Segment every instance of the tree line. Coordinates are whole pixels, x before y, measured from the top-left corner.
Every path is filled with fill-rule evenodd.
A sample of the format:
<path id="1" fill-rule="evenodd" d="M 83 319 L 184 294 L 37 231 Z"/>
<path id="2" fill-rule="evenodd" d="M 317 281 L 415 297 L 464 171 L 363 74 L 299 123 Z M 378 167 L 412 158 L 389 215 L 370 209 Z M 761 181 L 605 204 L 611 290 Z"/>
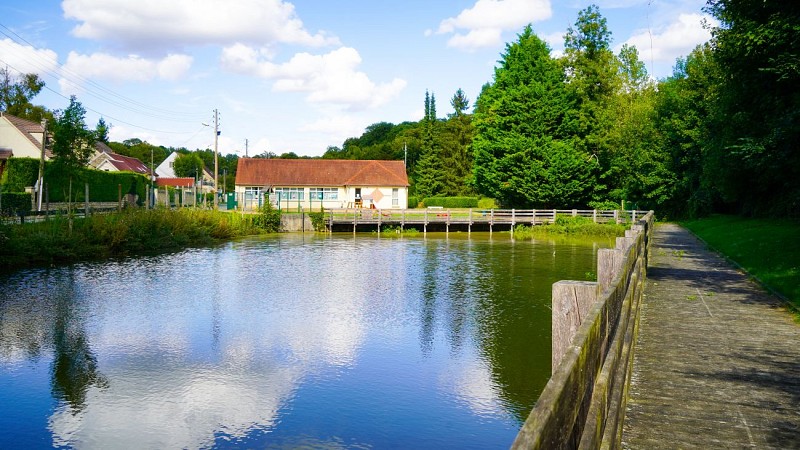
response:
<path id="1" fill-rule="evenodd" d="M 494 198 L 507 208 L 616 208 L 622 206 L 656 210 L 662 217 L 691 217 L 717 212 L 800 216 L 800 3 L 741 0 L 709 0 L 704 10 L 720 22 L 712 31 L 712 39 L 676 61 L 671 76 L 655 81 L 648 73 L 635 47 L 624 45 L 616 55 L 612 50 L 612 34 L 597 5 L 583 9 L 564 35 L 564 56 L 554 57 L 550 47 L 528 26 L 505 47 L 491 80 L 484 85 L 470 112 L 470 101 L 460 88 L 449 101 L 453 113 L 438 116 L 435 93 L 425 92 L 423 119 L 397 124 L 381 122 L 370 125 L 360 137 L 347 138 L 341 147 L 329 146 L 321 158 L 405 160 L 413 194 L 421 197 L 480 195 Z M 182 154 L 176 168 L 182 176 L 196 176 L 200 166 L 213 167 L 213 151 L 155 146 L 135 138 L 119 143 L 107 142 L 108 125 L 101 119 L 95 130 L 88 130 L 83 121 L 84 110 L 73 96 L 67 109 L 53 112 L 29 102 L 45 85 L 33 74 L 16 80 L 0 68 L 0 108 L 34 122 L 47 117 L 54 125 L 54 153 L 67 162 L 70 142 L 105 141 L 116 152 L 156 166 L 174 150 Z M 228 172 L 227 189 L 232 191 L 238 155 L 220 157 L 220 173 Z M 265 152 L 255 157 L 299 158 L 298 154 Z M 76 163 L 88 156 L 77 155 Z"/>
<path id="2" fill-rule="evenodd" d="M 341 148 L 330 147 L 324 157 L 362 159 L 406 159 L 413 192 L 420 196 L 477 194 L 495 198 L 505 207 L 529 208 L 578 207 L 616 208 L 622 205 L 657 210 L 660 216 L 679 218 L 722 212 L 800 216 L 800 153 L 798 147 L 800 128 L 800 5 L 795 2 L 756 2 L 745 0 L 711 0 L 704 9 L 721 23 L 712 29 L 712 39 L 676 61 L 672 74 L 663 80 L 652 80 L 635 47 L 624 45 L 616 55 L 611 49 L 612 32 L 595 4 L 579 12 L 576 22 L 566 31 L 563 56 L 554 58 L 550 47 L 528 26 L 507 46 L 490 81 L 484 85 L 471 112 L 461 89 L 452 98 L 453 113 L 438 119 L 434 95 L 426 93 L 424 119 L 395 125 L 383 122 L 369 126 L 361 137 L 346 140 Z"/>

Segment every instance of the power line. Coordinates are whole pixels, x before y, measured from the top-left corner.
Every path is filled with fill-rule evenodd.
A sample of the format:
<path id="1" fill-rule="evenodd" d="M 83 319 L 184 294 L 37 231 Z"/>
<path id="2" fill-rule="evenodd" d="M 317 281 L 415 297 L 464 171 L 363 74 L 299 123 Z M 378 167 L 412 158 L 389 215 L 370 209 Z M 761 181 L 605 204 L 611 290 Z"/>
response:
<path id="1" fill-rule="evenodd" d="M 191 113 L 175 111 L 162 108 L 153 107 L 124 96 L 105 87 L 92 80 L 83 77 L 71 71 L 56 61 L 46 60 L 34 52 L 33 55 L 24 55 L 33 66 L 43 73 L 57 80 L 62 79 L 77 86 L 82 86 L 86 94 L 112 105 L 141 115 L 162 120 L 187 123 L 195 121 L 202 117 L 202 113 Z M 180 132 L 155 130 L 130 123 L 87 107 L 86 109 L 105 117 L 112 119 L 117 122 L 141 129 L 161 133 L 184 134 L 189 132 Z M 11 30 L 6 26 L 0 23 L 0 27 L 11 32 L 12 36 L 0 29 L 0 33 L 18 45 L 22 46 L 18 39 L 26 44 L 34 50 L 39 50 L 38 48 Z M 5 61 L 0 60 L 2 63 L 20 73 L 24 73 Z M 58 74 L 49 68 L 54 63 L 62 73 Z M 87 85 L 93 87 L 98 91 L 120 100 L 119 101 L 112 99 L 86 86 Z M 67 97 L 46 86 L 45 88 L 63 98 Z M 12 53 L 17 51 L 11 47 Z"/>

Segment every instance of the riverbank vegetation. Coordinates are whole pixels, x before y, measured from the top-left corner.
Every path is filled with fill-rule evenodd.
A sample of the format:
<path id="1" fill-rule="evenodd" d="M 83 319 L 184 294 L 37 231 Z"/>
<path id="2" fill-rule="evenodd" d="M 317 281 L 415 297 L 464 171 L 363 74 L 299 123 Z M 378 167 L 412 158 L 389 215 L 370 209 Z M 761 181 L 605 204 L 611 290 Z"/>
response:
<path id="1" fill-rule="evenodd" d="M 517 239 L 530 239 L 541 237 L 556 235 L 566 235 L 609 238 L 623 236 L 628 226 L 624 224 L 608 223 L 596 223 L 591 219 L 585 217 L 557 216 L 553 224 L 538 225 L 534 226 L 518 225 L 514 228 L 514 237 Z"/>
<path id="2" fill-rule="evenodd" d="M 733 216 L 716 215 L 705 219 L 687 221 L 682 223 L 710 246 L 738 264 L 768 287 L 783 295 L 794 305 L 796 311 L 800 312 L 800 239 L 800 221 L 788 219 L 745 218 Z"/>
<path id="3" fill-rule="evenodd" d="M 16 225 L 0 225 L 0 269 L 12 269 L 21 267 L 42 266 L 86 260 L 177 250 L 187 247 L 212 245 L 235 237 L 280 231 L 280 213 L 272 208 L 265 208 L 258 214 L 240 214 L 197 209 L 159 210 L 126 209 L 119 213 L 94 215 L 87 218 L 70 218 L 66 216 L 55 216 L 46 221 Z"/>

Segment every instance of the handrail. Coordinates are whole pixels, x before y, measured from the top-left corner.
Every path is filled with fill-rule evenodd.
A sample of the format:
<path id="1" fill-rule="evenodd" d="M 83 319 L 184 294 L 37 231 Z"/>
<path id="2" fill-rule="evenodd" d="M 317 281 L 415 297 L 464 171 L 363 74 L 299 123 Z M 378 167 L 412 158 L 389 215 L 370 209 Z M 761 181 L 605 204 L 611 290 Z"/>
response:
<path id="1" fill-rule="evenodd" d="M 642 297 L 653 222 L 653 211 L 636 220 L 624 238 L 617 238 L 617 248 L 601 250 L 598 254 L 598 283 L 563 281 L 553 284 L 553 374 L 533 409 L 517 435 L 512 448 L 538 449 L 543 448 L 618 448 L 620 443 L 633 357 L 632 353 L 638 329 L 639 307 Z"/>

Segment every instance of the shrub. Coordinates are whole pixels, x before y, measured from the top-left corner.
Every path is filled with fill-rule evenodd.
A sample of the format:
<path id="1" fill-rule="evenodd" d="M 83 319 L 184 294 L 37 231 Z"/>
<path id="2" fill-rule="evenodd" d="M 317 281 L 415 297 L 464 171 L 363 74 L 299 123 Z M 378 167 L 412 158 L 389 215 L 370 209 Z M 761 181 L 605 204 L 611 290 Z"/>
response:
<path id="1" fill-rule="evenodd" d="M 495 209 L 499 208 L 499 206 L 494 198 L 480 198 L 477 204 L 477 208 L 482 209 Z"/>
<path id="2" fill-rule="evenodd" d="M 32 205 L 32 195 L 29 193 L 10 192 L 8 193 L 0 193 L 0 199 L 1 205 L 0 214 L 5 215 L 13 215 L 21 213 L 27 213 L 31 211 Z"/>
<path id="3" fill-rule="evenodd" d="M 259 214 L 255 215 L 254 216 L 253 222 L 255 226 L 267 232 L 278 232 L 281 228 L 281 211 L 274 208 L 268 200 L 259 210 Z"/>
<path id="4" fill-rule="evenodd" d="M 315 231 L 326 231 L 325 216 L 324 208 L 321 207 L 319 212 L 310 212 L 308 213 L 312 223 L 312 225 Z"/>
<path id="5" fill-rule="evenodd" d="M 25 187 L 33 186 L 37 181 L 40 160 L 32 158 L 9 158 L 1 181 L 3 192 L 24 192 Z"/>
<path id="6" fill-rule="evenodd" d="M 475 197 L 431 197 L 423 199 L 423 202 L 426 207 L 433 206 L 439 206 L 445 208 L 474 208 L 478 206 L 478 199 Z"/>
<path id="7" fill-rule="evenodd" d="M 589 207 L 596 210 L 602 210 L 607 211 L 612 210 L 617 210 L 621 209 L 621 204 L 613 201 L 607 200 L 605 201 L 595 201 L 589 202 Z"/>
<path id="8" fill-rule="evenodd" d="M 408 208 L 416 208 L 419 206 L 420 200 L 419 202 L 419 197 L 415 196 L 409 196 L 408 199 Z"/>

